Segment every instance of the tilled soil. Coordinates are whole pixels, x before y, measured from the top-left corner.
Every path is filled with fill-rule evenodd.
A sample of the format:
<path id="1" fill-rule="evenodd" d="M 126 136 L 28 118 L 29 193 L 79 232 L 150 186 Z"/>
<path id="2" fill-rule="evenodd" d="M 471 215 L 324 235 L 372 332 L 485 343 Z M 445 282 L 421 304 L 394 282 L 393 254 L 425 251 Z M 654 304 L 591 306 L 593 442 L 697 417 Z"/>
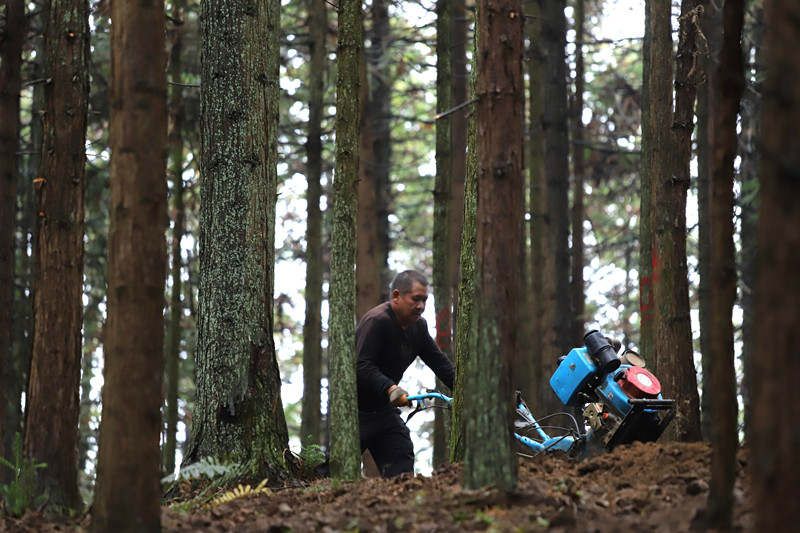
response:
<path id="1" fill-rule="evenodd" d="M 618 447 L 611 453 L 580 461 L 553 455 L 519 460 L 518 490 L 508 495 L 492 490 L 468 491 L 461 488 L 461 466 L 453 465 L 435 471 L 431 477 L 405 475 L 390 479 L 364 479 L 354 483 L 336 483 L 329 479 L 318 480 L 301 488 L 279 489 L 267 494 L 252 495 L 210 508 L 185 513 L 165 506 L 162 513 L 162 530 L 172 532 L 284 532 L 354 532 L 552 531 L 557 532 L 665 532 L 688 531 L 698 524 L 708 496 L 710 448 L 703 444 L 635 444 Z M 0 519 L 0 531 L 79 531 L 88 529 L 89 517 L 67 521 L 52 521 L 37 513 L 29 513 L 20 519 Z M 743 452 L 738 462 L 738 474 L 735 491 L 735 530 L 750 531 L 753 521 Z"/>

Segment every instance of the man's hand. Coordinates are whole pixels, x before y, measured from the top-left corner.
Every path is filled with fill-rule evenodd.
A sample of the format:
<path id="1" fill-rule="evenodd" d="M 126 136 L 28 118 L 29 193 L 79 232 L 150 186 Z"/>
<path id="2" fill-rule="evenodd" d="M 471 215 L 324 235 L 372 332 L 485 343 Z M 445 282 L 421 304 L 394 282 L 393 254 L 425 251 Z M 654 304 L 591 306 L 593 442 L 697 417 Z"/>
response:
<path id="1" fill-rule="evenodd" d="M 411 406 L 411 402 L 408 400 L 407 393 L 404 389 L 393 384 L 387 391 L 389 398 L 391 404 L 397 407 L 404 406 Z"/>

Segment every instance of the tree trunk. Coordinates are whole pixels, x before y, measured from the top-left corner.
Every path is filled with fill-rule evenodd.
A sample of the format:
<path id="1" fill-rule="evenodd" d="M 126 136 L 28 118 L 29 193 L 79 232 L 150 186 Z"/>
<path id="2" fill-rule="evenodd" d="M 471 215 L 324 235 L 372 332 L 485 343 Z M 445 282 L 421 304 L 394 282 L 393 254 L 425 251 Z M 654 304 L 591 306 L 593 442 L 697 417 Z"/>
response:
<path id="1" fill-rule="evenodd" d="M 697 96 L 697 113 L 698 117 L 697 149 L 698 171 L 697 189 L 698 203 L 698 259 L 699 283 L 697 291 L 700 328 L 700 349 L 702 360 L 701 427 L 704 440 L 709 441 L 711 436 L 712 409 L 711 370 L 712 361 L 710 343 L 710 284 L 712 283 L 709 190 L 712 172 L 713 149 L 715 145 L 716 131 L 713 122 L 718 110 L 718 57 L 722 36 L 721 4 L 718 8 L 714 3 L 703 4 L 706 10 L 701 20 L 703 32 L 708 42 L 708 53 L 698 55 L 698 64 L 705 76 L 705 83 L 699 86 Z"/>
<path id="2" fill-rule="evenodd" d="M 566 22 L 564 12 L 565 0 L 547 0 L 542 4 L 542 39 L 545 58 L 545 82 L 543 88 L 543 120 L 542 125 L 545 138 L 545 164 L 543 228 L 542 271 L 542 337 L 539 412 L 551 412 L 561 406 L 548 383 L 555 360 L 569 349 L 573 322 L 570 312 L 570 300 L 569 281 L 570 261 L 568 244 L 569 228 L 569 215 L 568 198 L 569 176 L 568 161 L 569 153 L 565 47 L 566 43 Z"/>
<path id="3" fill-rule="evenodd" d="M 688 276 L 686 249 L 686 198 L 689 181 L 689 165 L 695 93 L 695 80 L 689 78 L 694 57 L 696 28 L 693 18 L 695 0 L 683 0 L 681 11 L 674 114 L 672 108 L 672 46 L 669 2 L 662 1 L 651 6 L 650 21 L 653 40 L 650 51 L 650 92 L 652 131 L 652 153 L 650 161 L 651 195 L 651 221 L 653 260 L 653 290 L 655 305 L 655 367 L 666 396 L 675 398 L 677 403 L 676 418 L 666 432 L 668 437 L 683 441 L 700 440 L 699 403 L 694 365 L 689 309 Z"/>
<path id="4" fill-rule="evenodd" d="M 21 54 L 26 28 L 23 0 L 9 0 L 5 7 L 3 24 L 5 31 L 0 43 L 0 457 L 11 457 L 11 444 L 14 435 L 18 430 L 18 419 L 12 415 L 18 410 L 19 396 L 14 394 L 18 387 L 12 348 L 12 326 L 14 302 L 14 238 L 18 169 L 19 123 L 21 76 Z M 4 468 L 0 478 L 1 484 L 9 474 Z"/>
<path id="5" fill-rule="evenodd" d="M 452 140 L 452 165 L 451 198 L 449 213 L 450 226 L 449 231 L 450 249 L 448 253 L 453 315 L 451 319 L 451 339 L 455 339 L 455 332 L 458 288 L 459 283 L 461 239 L 464 215 L 464 195 L 466 172 L 466 152 L 467 118 L 470 108 L 468 107 L 453 113 L 451 130 Z M 452 66 L 453 102 L 457 105 L 467 101 L 467 59 L 466 55 L 467 33 L 467 24 L 465 0 L 454 0 L 452 8 L 452 50 L 450 57 Z"/>
<path id="6" fill-rule="evenodd" d="M 463 229 L 461 233 L 460 270 L 456 312 L 455 343 L 455 377 L 451 415 L 450 462 L 462 462 L 465 458 L 466 417 L 465 410 L 465 402 L 466 372 L 469 364 L 475 357 L 475 336 L 473 332 L 473 316 L 474 312 L 477 226 L 477 196 L 478 192 L 477 179 L 478 167 L 477 114 L 474 110 L 468 117 L 466 169 L 464 196 Z M 476 95 L 477 54 L 473 52 L 470 73 L 471 93 Z M 474 32 L 474 51 L 478 48 L 479 34 Z"/>
<path id="7" fill-rule="evenodd" d="M 31 152 L 25 160 L 25 169 L 17 181 L 18 214 L 15 226 L 16 230 L 15 261 L 12 330 L 12 348 L 8 388 L 6 393 L 9 400 L 4 427 L 10 428 L 3 437 L 6 443 L 5 448 L 9 449 L 17 432 L 23 432 L 22 395 L 26 389 L 30 372 L 33 348 L 33 309 L 36 238 L 35 223 L 35 198 L 34 179 L 39 176 L 43 138 L 44 86 L 39 82 L 33 86 L 27 149 Z M 32 48 L 38 52 L 32 62 L 31 75 L 34 79 L 44 78 L 44 38 L 41 30 L 44 26 L 44 14 L 40 11 L 30 14 L 29 25 L 40 29 L 30 39 Z"/>
<path id="8" fill-rule="evenodd" d="M 207 456 L 228 457 L 235 461 L 256 463 L 257 475 L 274 474 L 284 466 L 283 453 L 289 442 L 280 393 L 281 383 L 273 338 L 274 233 L 277 180 L 277 144 L 279 52 L 279 3 L 275 0 L 261 0 L 250 6 L 210 0 L 202 2 L 202 89 L 201 93 L 203 153 L 201 159 L 200 276 L 196 382 L 197 392 L 192 439 L 184 464 Z"/>
<path id="9" fill-rule="evenodd" d="M 522 8 L 520 0 L 493 2 L 483 0 L 478 11 L 478 65 L 476 86 L 479 148 L 476 257 L 477 261 L 476 292 L 478 307 L 472 318 L 476 340 L 475 357 L 467 364 L 465 388 L 470 391 L 465 403 L 465 461 L 464 484 L 467 488 L 494 486 L 510 491 L 516 484 L 516 457 L 511 453 L 513 389 L 510 371 L 516 360 L 517 315 L 520 301 L 519 242 L 522 223 L 522 136 L 524 80 L 522 73 Z"/>
<path id="10" fill-rule="evenodd" d="M 435 312 L 436 342 L 440 349 L 451 359 L 451 311 L 452 301 L 450 271 L 450 216 L 453 166 L 452 137 L 452 115 L 438 117 L 436 124 L 436 174 L 433 198 L 434 202 L 433 251 L 433 281 Z M 450 0 L 438 0 L 437 5 L 437 34 L 436 47 L 437 59 L 436 104 L 437 115 L 443 113 L 453 107 L 451 50 L 452 46 L 452 8 Z M 447 462 L 449 446 L 448 439 L 449 426 L 448 413 L 443 410 L 435 410 L 433 454 L 433 464 L 435 468 Z M 437 388 L 441 390 L 444 384 L 437 380 Z"/>
<path id="11" fill-rule="evenodd" d="M 574 181 L 573 186 L 573 204 L 571 214 L 572 235 L 570 296 L 573 322 L 573 328 L 569 341 L 576 345 L 581 345 L 584 333 L 585 315 L 585 303 L 583 269 L 584 265 L 583 224 L 584 216 L 584 177 L 585 173 L 584 150 L 584 129 L 582 119 L 584 104 L 583 96 L 584 86 L 584 64 L 583 49 L 585 12 L 584 7 L 584 0 L 577 0 L 575 14 L 576 67 L 575 74 L 575 91 L 573 105 L 573 132 L 572 152 Z"/>
<path id="12" fill-rule="evenodd" d="M 734 335 L 732 315 L 736 294 L 736 267 L 734 243 L 733 208 L 734 159 L 737 153 L 737 118 L 744 81 L 744 67 L 740 43 L 744 14 L 744 0 L 726 0 L 723 13 L 724 32 L 719 65 L 719 110 L 714 116 L 715 143 L 713 147 L 713 169 L 710 189 L 711 233 L 711 270 L 715 273 L 711 285 L 710 343 L 712 364 L 711 374 L 712 406 L 712 448 L 710 492 L 708 498 L 708 524 L 711 529 L 724 531 L 731 529 L 733 506 L 733 487 L 736 475 L 736 453 L 738 441 L 737 423 L 738 411 L 734 357 Z"/>
<path id="13" fill-rule="evenodd" d="M 330 457 L 331 472 L 335 479 L 357 479 L 360 471 L 359 429 L 356 408 L 355 303 L 355 279 L 354 275 L 355 255 L 355 228 L 358 208 L 356 186 L 359 169 L 358 131 L 360 110 L 359 99 L 359 68 L 362 49 L 362 10 L 360 2 L 353 0 L 340 0 L 338 16 L 339 32 L 337 50 L 338 73 L 337 82 L 336 145 L 336 166 L 334 184 L 330 306 L 331 312 L 330 334 L 331 338 L 330 385 L 331 449 Z"/>
<path id="14" fill-rule="evenodd" d="M 387 57 L 391 32 L 387 2 L 383 0 L 374 0 L 370 9 L 371 26 L 366 36 L 371 44 L 367 53 L 362 55 L 362 63 L 365 68 L 360 97 L 362 106 L 361 127 L 359 134 L 360 145 L 358 194 L 357 269 L 357 319 L 374 306 L 388 299 L 388 254 L 389 248 L 388 219 L 389 172 L 391 161 L 391 143 L 390 130 L 391 120 L 390 101 L 392 88 L 390 80 L 389 61 Z"/>
<path id="15" fill-rule="evenodd" d="M 651 363 L 655 363 L 654 339 L 655 313 L 653 295 L 653 263 L 651 221 L 652 161 L 654 132 L 651 127 L 652 122 L 651 117 L 656 111 L 651 98 L 650 79 L 652 75 L 651 54 L 653 35 L 651 23 L 651 14 L 655 0 L 645 0 L 645 31 L 642 46 L 642 110 L 641 127 L 642 131 L 641 142 L 642 155 L 640 173 L 639 257 L 638 267 L 639 285 L 639 315 L 640 321 L 639 352 L 645 357 L 650 359 Z"/>
<path id="16" fill-rule="evenodd" d="M 760 139 L 762 94 L 761 81 L 763 77 L 762 54 L 762 45 L 764 29 L 763 8 L 760 4 L 752 6 L 755 12 L 752 18 L 746 17 L 746 34 L 750 36 L 751 46 L 744 57 L 755 57 L 755 64 L 746 70 L 746 83 L 750 86 L 743 92 L 741 111 L 742 131 L 741 135 L 742 161 L 740 169 L 741 191 L 739 202 L 741 209 L 741 243 L 740 302 L 743 314 L 742 325 L 742 346 L 741 357 L 743 372 L 741 392 L 744 409 L 744 434 L 746 442 L 751 442 L 752 370 L 752 363 L 755 356 L 756 342 L 755 290 L 758 222 L 757 213 L 759 182 L 758 178 L 760 159 L 760 148 L 756 146 Z"/>
<path id="17" fill-rule="evenodd" d="M 307 158 L 307 207 L 306 260 L 305 319 L 303 327 L 303 366 L 304 388 L 302 404 L 301 439 L 302 445 L 322 445 L 321 396 L 322 349 L 321 342 L 322 329 L 321 324 L 322 282 L 324 264 L 322 254 L 322 215 L 320 210 L 322 165 L 322 124 L 324 87 L 327 62 L 326 37 L 328 23 L 326 5 L 319 0 L 310 0 L 309 4 L 311 40 L 310 44 L 311 62 L 309 88 L 309 122 L 306 148 Z"/>
<path id="18" fill-rule="evenodd" d="M 540 406 L 541 399 L 544 395 L 543 387 L 550 389 L 544 378 L 549 367 L 544 361 L 542 346 L 542 323 L 544 307 L 543 280 L 544 243 L 545 179 L 543 115 L 544 111 L 543 100 L 544 74 L 545 70 L 544 51 L 541 44 L 542 26 L 541 14 L 542 10 L 540 2 L 527 2 L 526 20 L 525 27 L 529 44 L 528 76 L 529 80 L 529 157 L 527 161 L 530 182 L 529 199 L 531 214 L 530 228 L 531 256 L 530 278 L 531 350 L 530 372 L 527 384 L 521 389 L 528 392 L 527 400 L 536 408 Z"/>
<path id="19" fill-rule="evenodd" d="M 800 444 L 797 421 L 800 417 L 800 403 L 794 397 L 787 401 L 787 395 L 792 396 L 800 378 L 800 359 L 796 354 L 797 326 L 800 322 L 797 297 L 800 292 L 800 230 L 800 211 L 797 200 L 800 192 L 797 170 L 800 166 L 797 126 L 800 121 L 800 32 L 796 21 L 800 19 L 800 4 L 794 1 L 776 0 L 765 4 L 766 31 L 763 48 L 766 75 L 763 92 L 762 153 L 757 262 L 756 313 L 758 318 L 756 354 L 753 360 L 752 461 L 756 517 L 754 530 L 781 533 L 795 530 L 797 513 L 794 504 L 800 480 L 800 466 L 797 460 L 797 451 Z"/>
<path id="20" fill-rule="evenodd" d="M 160 531 L 160 525 L 160 410 L 163 373 L 164 283 L 166 272 L 166 157 L 167 135 L 165 31 L 164 3 L 158 0 L 144 7 L 138 3 L 118 2 L 112 3 L 111 172 L 111 188 L 108 269 L 108 321 L 106 326 L 103 407 L 99 444 L 96 493 L 92 523 L 92 531 Z"/>
<path id="21" fill-rule="evenodd" d="M 178 416 L 178 389 L 183 309 L 181 297 L 182 291 L 182 253 L 181 242 L 185 229 L 185 219 L 183 181 L 183 140 L 182 131 L 184 119 L 182 108 L 182 87 L 180 83 L 183 66 L 181 56 L 183 45 L 183 12 L 185 8 L 185 0 L 173 0 L 171 19 L 175 25 L 170 33 L 171 43 L 169 62 L 169 75 L 171 83 L 169 97 L 169 110 L 170 120 L 168 137 L 170 165 L 169 173 L 173 184 L 173 197 L 174 221 L 171 255 L 171 277 L 170 314 L 167 337 L 166 368 L 167 389 L 166 400 L 166 440 L 163 453 L 163 469 L 165 474 L 172 474 L 175 469 L 176 437 Z"/>
<path id="22" fill-rule="evenodd" d="M 46 5 L 45 56 L 46 76 L 53 81 L 45 87 L 44 139 L 40 175 L 35 182 L 37 190 L 37 265 L 35 278 L 33 355 L 26 399 L 25 455 L 48 465 L 39 472 L 39 490 L 48 495 L 49 507 L 77 509 L 81 502 L 77 487 L 77 460 L 76 456 L 81 352 L 85 142 L 89 81 L 88 73 L 89 51 L 88 2 L 81 0 L 53 1 Z"/>

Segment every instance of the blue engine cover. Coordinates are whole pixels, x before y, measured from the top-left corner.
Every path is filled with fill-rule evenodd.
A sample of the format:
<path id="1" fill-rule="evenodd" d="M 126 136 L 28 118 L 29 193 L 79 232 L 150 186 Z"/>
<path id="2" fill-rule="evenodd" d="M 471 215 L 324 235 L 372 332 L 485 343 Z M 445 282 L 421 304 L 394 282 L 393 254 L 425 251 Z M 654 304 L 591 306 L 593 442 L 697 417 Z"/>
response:
<path id="1" fill-rule="evenodd" d="M 577 393 L 584 389 L 587 383 L 594 375 L 597 369 L 589 356 L 585 347 L 580 347 L 571 350 L 557 368 L 550 380 L 551 387 L 564 405 L 571 405 L 579 406 L 584 403 L 577 398 Z"/>

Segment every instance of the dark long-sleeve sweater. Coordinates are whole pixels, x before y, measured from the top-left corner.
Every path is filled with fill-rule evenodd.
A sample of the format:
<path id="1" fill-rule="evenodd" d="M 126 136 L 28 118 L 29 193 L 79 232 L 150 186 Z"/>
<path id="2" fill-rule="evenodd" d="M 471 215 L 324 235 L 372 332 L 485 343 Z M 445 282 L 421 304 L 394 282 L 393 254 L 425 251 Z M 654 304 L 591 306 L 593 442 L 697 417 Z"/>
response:
<path id="1" fill-rule="evenodd" d="M 403 374 L 418 355 L 447 387 L 453 389 L 454 373 L 454 366 L 438 347 L 429 334 L 426 321 L 422 318 L 412 323 L 404 331 L 399 325 L 388 301 L 373 308 L 363 316 L 356 329 L 357 379 L 358 408 L 363 411 L 371 411 L 380 409 L 389 405 L 387 390 L 402 379 Z"/>

